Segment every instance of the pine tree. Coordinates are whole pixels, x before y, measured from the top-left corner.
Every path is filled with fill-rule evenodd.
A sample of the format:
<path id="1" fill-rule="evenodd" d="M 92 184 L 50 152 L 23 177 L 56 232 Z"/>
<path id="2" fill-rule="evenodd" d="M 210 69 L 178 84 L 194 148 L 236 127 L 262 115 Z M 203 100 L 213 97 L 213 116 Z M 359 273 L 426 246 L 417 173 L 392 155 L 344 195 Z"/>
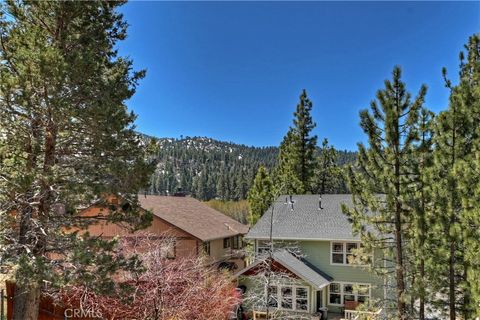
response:
<path id="1" fill-rule="evenodd" d="M 317 140 L 317 136 L 311 136 L 311 132 L 316 126 L 310 114 L 313 106 L 312 102 L 308 99 L 306 91 L 304 89 L 300 97 L 300 101 L 297 105 L 293 122 L 294 126 L 290 128 L 281 144 L 280 149 L 278 167 L 276 171 L 276 186 L 280 189 L 280 193 L 299 194 L 312 191 L 312 185 L 315 167 L 316 166 L 314 153 L 316 148 Z"/>
<path id="2" fill-rule="evenodd" d="M 466 295 L 464 299 L 464 319 L 480 317 L 480 262 L 478 258 L 478 252 L 480 252 L 480 126 L 478 125 L 480 122 L 480 35 L 475 35 L 470 38 L 466 48 L 468 53 L 466 62 L 461 64 L 460 81 L 456 94 L 458 94 L 469 115 L 469 122 L 471 130 L 472 150 L 471 154 L 463 159 L 464 161 L 457 167 L 456 171 L 459 175 L 460 179 L 459 187 L 465 212 L 462 216 L 461 222 L 463 234 L 462 234 L 464 245 L 464 268 L 466 283 L 464 286 L 464 291 Z"/>
<path id="3" fill-rule="evenodd" d="M 0 229 L 1 262 L 14 266 L 16 285 L 13 320 L 37 320 L 41 290 L 45 280 L 49 281 L 52 288 L 73 284 L 82 284 L 96 288 L 97 292 L 113 291 L 111 276 L 120 268 L 131 267 L 133 262 L 113 258 L 114 241 L 92 238 L 87 234 L 64 232 L 68 228 L 84 228 L 98 220 L 78 218 L 79 210 L 97 200 L 99 205 L 106 205 L 104 212 L 108 221 L 130 223 L 132 229 L 146 226 L 151 220 L 151 215 L 137 211 L 137 192 L 148 180 L 151 168 L 143 161 L 147 156 L 132 125 L 136 116 L 128 113 L 124 102 L 134 94 L 137 82 L 145 73 L 132 71 L 132 61 L 117 56 L 116 43 L 126 37 L 126 24 L 116 9 L 122 2 L 45 2 L 7 1 L 0 4 Z M 108 206 L 100 200 L 104 194 L 121 196 L 120 206 Z"/>
<path id="4" fill-rule="evenodd" d="M 431 256 L 432 247 L 429 242 L 429 222 L 432 218 L 432 207 L 431 200 L 432 194 L 429 181 L 429 171 L 433 164 L 433 132 L 434 114 L 423 107 L 420 112 L 417 130 L 418 140 L 413 147 L 413 152 L 410 162 L 410 170 L 414 180 L 413 184 L 408 197 L 412 209 L 411 220 L 411 226 L 409 230 L 408 238 L 411 239 L 408 244 L 408 256 L 411 266 L 411 288 L 413 292 L 410 293 L 411 299 L 411 306 L 412 316 L 417 317 L 413 313 L 415 309 L 415 303 L 418 297 L 419 302 L 418 315 L 418 319 L 425 320 L 425 305 L 426 305 L 428 282 L 426 270 L 426 263 Z"/>
<path id="5" fill-rule="evenodd" d="M 331 146 L 329 146 L 327 139 L 324 139 L 316 162 L 317 166 L 315 170 L 315 174 L 313 192 L 319 194 L 334 193 L 338 188 L 339 181 L 341 180 L 341 173 L 340 169 L 337 165 L 337 153 L 335 149 Z"/>
<path id="6" fill-rule="evenodd" d="M 416 132 L 415 127 L 418 120 L 418 113 L 423 104 L 426 93 L 426 87 L 422 86 L 417 96 L 412 103 L 410 94 L 406 90 L 405 85 L 401 80 L 401 71 L 399 67 L 395 67 L 392 74 L 393 81 L 385 80 L 385 89 L 377 91 L 376 99 L 371 104 L 371 111 L 365 110 L 360 112 L 362 130 L 367 134 L 369 144 L 367 149 L 363 144 L 359 143 L 359 160 L 357 169 L 350 168 L 349 172 L 350 186 L 354 204 L 353 208 L 342 207 L 344 211 L 348 214 L 353 223 L 354 230 L 360 233 L 367 250 L 389 248 L 384 251 L 386 259 L 393 257 L 396 297 L 396 313 L 398 319 L 407 319 L 406 298 L 406 285 L 405 240 L 406 231 L 405 222 L 411 218 L 406 197 L 413 182 L 409 170 L 408 162 L 411 156 L 412 143 L 416 140 Z M 384 275 L 386 271 L 382 266 L 376 266 L 374 261 L 375 271 Z M 393 239 L 388 240 L 390 234 Z"/>
<path id="7" fill-rule="evenodd" d="M 295 141 L 296 139 L 293 130 L 289 130 L 283 140 L 280 146 L 278 166 L 274 169 L 274 178 L 276 193 L 281 194 L 303 194 L 306 192 L 305 187 L 299 177 L 297 169 L 298 165 L 296 155 Z"/>
<path id="8" fill-rule="evenodd" d="M 480 314 L 473 315 L 473 311 L 478 310 L 478 304 L 474 304 L 476 285 L 474 279 L 479 279 L 478 272 L 478 252 L 473 253 L 478 247 L 478 229 L 480 225 L 475 206 L 478 186 L 478 171 L 474 169 L 478 162 L 475 154 L 476 144 L 479 139 L 478 124 L 480 120 L 479 83 L 479 41 L 477 36 L 472 36 L 467 47 L 469 51 L 467 63 L 463 62 L 463 54 L 461 54 L 460 77 L 460 84 L 452 87 L 450 80 L 446 80 L 447 85 L 451 90 L 448 110 L 441 113 L 438 117 L 435 136 L 435 160 L 432 173 L 431 183 L 433 187 L 433 202 L 435 206 L 435 218 L 433 226 L 435 232 L 433 240 L 438 248 L 435 252 L 435 263 L 432 263 L 430 272 L 436 274 L 435 290 L 448 293 L 448 300 L 437 299 L 438 306 L 448 306 L 449 318 L 454 320 L 460 312 L 468 320 Z"/>
<path id="9" fill-rule="evenodd" d="M 252 226 L 256 223 L 273 202 L 273 184 L 271 179 L 268 173 L 264 167 L 260 166 L 259 168 L 251 189 L 249 190 L 247 198 L 249 207 L 249 211 L 250 215 L 249 222 Z"/>

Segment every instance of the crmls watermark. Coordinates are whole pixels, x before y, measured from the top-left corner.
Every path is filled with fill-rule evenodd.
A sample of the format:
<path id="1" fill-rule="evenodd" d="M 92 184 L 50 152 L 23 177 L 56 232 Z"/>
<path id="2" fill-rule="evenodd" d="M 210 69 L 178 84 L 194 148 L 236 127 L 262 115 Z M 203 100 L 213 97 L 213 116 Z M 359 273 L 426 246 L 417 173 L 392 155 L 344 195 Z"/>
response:
<path id="1" fill-rule="evenodd" d="M 103 319 L 102 314 L 100 311 L 90 310 L 77 309 L 73 308 L 69 308 L 64 311 L 64 314 L 65 318 L 69 319 L 82 318 L 94 318 Z"/>

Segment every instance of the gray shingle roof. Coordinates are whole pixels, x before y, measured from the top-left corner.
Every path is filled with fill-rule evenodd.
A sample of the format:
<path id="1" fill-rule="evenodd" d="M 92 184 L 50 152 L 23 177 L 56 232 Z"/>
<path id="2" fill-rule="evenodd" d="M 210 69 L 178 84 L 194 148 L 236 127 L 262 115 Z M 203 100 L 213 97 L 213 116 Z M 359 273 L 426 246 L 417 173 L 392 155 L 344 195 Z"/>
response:
<path id="1" fill-rule="evenodd" d="M 352 227 L 346 216 L 341 209 L 341 204 L 352 206 L 352 198 L 350 194 L 331 194 L 322 196 L 322 209 L 319 209 L 319 195 L 296 195 L 292 196 L 294 203 L 292 212 L 290 204 L 286 204 L 286 200 L 289 196 L 280 196 L 275 202 L 273 206 L 274 210 L 273 215 L 273 227 L 272 234 L 274 239 L 297 240 L 359 240 L 360 236 L 354 236 L 352 232 Z M 255 225 L 251 228 L 246 237 L 248 239 L 269 239 L 270 231 L 271 207 Z"/>
<path id="2" fill-rule="evenodd" d="M 318 270 L 317 268 L 313 269 L 310 264 L 297 258 L 285 249 L 274 251 L 273 255 L 273 259 L 279 262 L 285 267 L 313 286 L 317 289 L 321 289 L 329 284 L 333 278 Z"/>
<path id="3" fill-rule="evenodd" d="M 273 252 L 273 260 L 279 263 L 291 272 L 308 283 L 316 289 L 320 289 L 328 285 L 334 279 L 322 271 L 315 267 L 305 259 L 298 258 L 291 253 L 285 249 L 278 249 Z M 257 260 L 257 261 L 235 274 L 234 277 L 237 277 L 258 266 L 263 260 Z"/>

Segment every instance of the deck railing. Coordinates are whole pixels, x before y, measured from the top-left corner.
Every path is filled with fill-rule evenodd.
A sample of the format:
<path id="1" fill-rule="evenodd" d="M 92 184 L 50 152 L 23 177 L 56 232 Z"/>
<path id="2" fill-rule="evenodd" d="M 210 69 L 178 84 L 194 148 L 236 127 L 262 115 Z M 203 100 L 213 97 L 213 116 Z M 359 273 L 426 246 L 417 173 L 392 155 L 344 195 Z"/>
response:
<path id="1" fill-rule="evenodd" d="M 344 315 L 344 320 L 374 320 L 379 319 L 380 314 L 382 313 L 382 309 L 379 309 L 379 310 L 375 312 L 371 311 L 349 310 L 345 310 Z"/>

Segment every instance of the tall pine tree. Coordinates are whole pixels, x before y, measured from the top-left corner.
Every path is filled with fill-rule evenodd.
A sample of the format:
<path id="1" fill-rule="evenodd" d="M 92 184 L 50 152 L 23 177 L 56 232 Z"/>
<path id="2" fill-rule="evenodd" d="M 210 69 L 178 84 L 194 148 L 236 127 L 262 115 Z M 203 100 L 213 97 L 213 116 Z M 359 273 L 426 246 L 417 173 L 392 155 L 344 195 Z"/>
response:
<path id="1" fill-rule="evenodd" d="M 16 285 L 13 316 L 14 320 L 35 320 L 38 316 L 40 296 L 44 281 L 48 281 L 52 288 L 73 284 L 95 287 L 99 291 L 113 291 L 111 276 L 120 268 L 131 267 L 133 262 L 113 258 L 114 241 L 93 238 L 85 234 L 65 232 L 69 228 L 84 228 L 98 221 L 99 216 L 86 219 L 79 217 L 80 210 L 95 201 L 105 206 L 103 219 L 112 222 L 128 222 L 133 229 L 146 226 L 152 217 L 137 210 L 137 191 L 147 183 L 150 172 L 149 167 L 144 161 L 146 155 L 133 128 L 134 115 L 128 113 L 124 102 L 134 94 L 137 82 L 145 73 L 132 71 L 132 61 L 118 56 L 115 48 L 118 41 L 126 38 L 126 24 L 116 9 L 122 2 L 91 1 L 87 2 L 59 2 L 5 1 L 0 4 L 0 228 L 1 263 L 14 266 Z M 117 195 L 122 199 L 119 206 L 110 206 L 100 200 L 104 194 Z"/>
<path id="2" fill-rule="evenodd" d="M 431 292 L 428 292 L 428 287 L 429 279 L 426 272 L 426 264 L 432 256 L 431 253 L 433 249 L 430 245 L 429 238 L 430 231 L 429 224 L 432 218 L 432 207 L 431 200 L 432 194 L 429 179 L 429 175 L 433 162 L 433 142 L 434 114 L 425 108 L 421 109 L 417 129 L 417 135 L 418 141 L 414 144 L 412 156 L 410 159 L 410 172 L 414 180 L 408 196 L 409 205 L 412 209 L 410 226 L 408 236 L 409 240 L 408 245 L 407 256 L 410 266 L 411 293 L 410 291 L 411 303 L 410 307 L 413 317 L 421 320 L 425 320 L 425 309 L 427 298 Z M 415 311 L 416 309 L 415 304 L 418 299 L 418 317 Z"/>
<path id="3" fill-rule="evenodd" d="M 430 267 L 430 272 L 436 275 L 433 289 L 444 294 L 437 296 L 437 305 L 446 309 L 451 320 L 456 319 L 460 313 L 467 319 L 471 319 L 478 315 L 478 304 L 475 304 L 477 285 L 473 279 L 479 279 L 478 272 L 478 236 L 479 220 L 477 215 L 478 183 L 478 160 L 476 152 L 479 138 L 478 124 L 480 120 L 479 83 L 479 41 L 477 36 L 472 36 L 468 45 L 468 57 L 466 63 L 461 53 L 460 82 L 457 86 L 452 86 L 449 80 L 445 80 L 451 92 L 448 110 L 439 114 L 436 127 L 435 148 L 435 159 L 431 177 L 431 183 L 433 187 L 433 203 L 435 207 L 435 219 L 432 227 L 435 232 L 432 241 L 436 246 L 434 261 Z"/>
<path id="4" fill-rule="evenodd" d="M 314 155 L 317 143 L 317 136 L 310 134 L 316 125 L 312 118 L 311 113 L 313 105 L 307 95 L 306 90 L 303 90 L 298 104 L 294 113 L 293 127 L 291 127 L 284 138 L 280 147 L 278 166 L 276 169 L 275 178 L 276 187 L 278 188 L 280 193 L 297 194 L 312 192 L 312 188 L 316 160 Z"/>
<path id="5" fill-rule="evenodd" d="M 363 144 L 359 144 L 359 153 L 358 168 L 349 170 L 350 186 L 354 204 L 353 208 L 343 208 L 352 220 L 355 231 L 360 233 L 366 248 L 371 250 L 389 248 L 384 251 L 386 259 L 392 258 L 391 263 L 394 267 L 394 280 L 396 295 L 396 300 L 395 304 L 397 319 L 408 319 L 406 304 L 406 282 L 407 278 L 405 258 L 405 241 L 406 229 L 405 222 L 410 219 L 411 212 L 408 208 L 406 197 L 413 182 L 409 170 L 408 162 L 412 154 L 412 144 L 416 137 L 416 127 L 419 111 L 423 104 L 426 93 L 426 87 L 422 86 L 417 97 L 411 102 L 411 96 L 406 90 L 405 85 L 401 80 L 401 71 L 399 67 L 395 67 L 392 74 L 393 81 L 385 80 L 385 89 L 377 91 L 376 100 L 372 101 L 370 111 L 364 110 L 360 113 L 362 129 L 368 137 L 368 149 Z M 379 272 L 384 274 L 385 270 L 380 268 Z"/>

